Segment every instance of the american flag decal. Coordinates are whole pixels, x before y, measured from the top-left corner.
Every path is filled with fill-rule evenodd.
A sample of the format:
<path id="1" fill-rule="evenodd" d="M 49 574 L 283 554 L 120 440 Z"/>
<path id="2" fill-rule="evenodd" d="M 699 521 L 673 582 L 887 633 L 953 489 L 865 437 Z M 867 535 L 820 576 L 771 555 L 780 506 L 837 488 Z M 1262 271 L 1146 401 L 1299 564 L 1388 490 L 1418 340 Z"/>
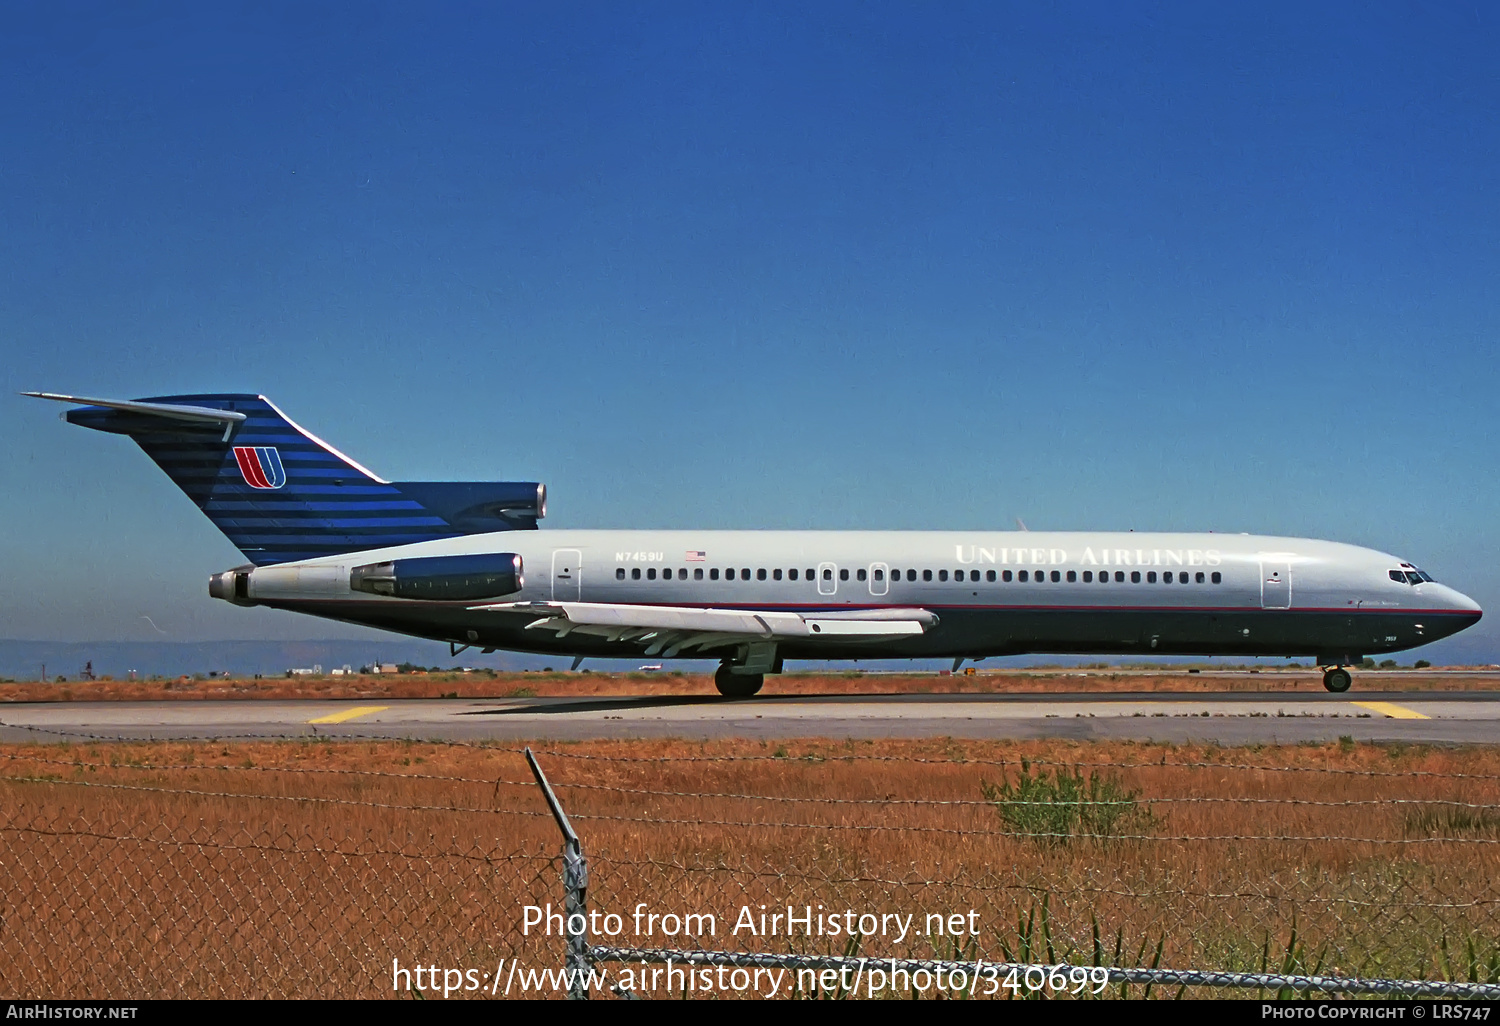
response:
<path id="1" fill-rule="evenodd" d="M 286 473 L 277 449 L 272 447 L 235 446 L 233 451 L 243 478 L 254 489 L 280 489 L 286 482 Z"/>
<path id="2" fill-rule="evenodd" d="M 688 550 L 685 554 L 685 561 L 706 561 L 706 552 L 702 550 Z"/>

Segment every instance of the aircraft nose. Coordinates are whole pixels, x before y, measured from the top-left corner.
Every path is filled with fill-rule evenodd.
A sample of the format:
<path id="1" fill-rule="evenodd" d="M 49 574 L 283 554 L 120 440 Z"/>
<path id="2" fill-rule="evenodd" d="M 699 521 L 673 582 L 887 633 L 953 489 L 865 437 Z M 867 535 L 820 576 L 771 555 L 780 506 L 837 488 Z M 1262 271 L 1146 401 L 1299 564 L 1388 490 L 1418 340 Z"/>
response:
<path id="1" fill-rule="evenodd" d="M 1472 615 L 1475 622 L 1482 616 L 1482 610 L 1478 603 L 1469 597 L 1447 586 L 1442 586 L 1441 597 L 1446 605 L 1456 611 L 1474 614 Z"/>

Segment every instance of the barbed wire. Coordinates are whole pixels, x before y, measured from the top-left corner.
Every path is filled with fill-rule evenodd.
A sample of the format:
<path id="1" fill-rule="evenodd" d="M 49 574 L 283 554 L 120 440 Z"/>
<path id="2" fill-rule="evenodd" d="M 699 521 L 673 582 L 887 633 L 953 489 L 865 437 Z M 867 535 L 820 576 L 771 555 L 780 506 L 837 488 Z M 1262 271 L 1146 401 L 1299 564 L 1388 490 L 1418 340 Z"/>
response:
<path id="1" fill-rule="evenodd" d="M 534 787 L 535 780 L 512 780 L 344 768 L 213 764 L 100 763 L 81 760 L 57 760 L 17 754 L 0 754 L 6 761 L 63 767 L 152 772 L 242 772 L 345 775 L 405 781 L 432 781 L 493 786 Z M 806 797 L 727 792 L 696 792 L 632 788 L 614 785 L 554 781 L 554 787 L 656 797 L 737 800 L 826 805 L 942 807 L 1057 806 L 1055 801 L 1001 797 L 994 799 L 852 798 Z M 1137 804 L 1215 804 L 1303 806 L 1325 808 L 1418 805 L 1500 812 L 1500 804 L 1476 803 L 1434 798 L 1355 799 L 1330 801 L 1290 798 L 1187 796 L 1139 796 L 1125 799 L 1069 799 L 1067 804 L 1083 806 L 1133 806 Z M 0 775 L 0 781 L 7 779 L 45 780 L 50 778 L 10 778 Z"/>
<path id="2" fill-rule="evenodd" d="M 1428 778 L 1473 781 L 1500 781 L 1500 774 L 1478 774 L 1416 769 L 1391 771 L 1322 766 L 1273 766 L 1261 764 L 1196 761 L 1158 761 L 1062 760 L 1019 756 L 1009 759 L 951 758 L 898 755 L 849 755 L 814 753 L 790 755 L 613 756 L 535 748 L 534 754 L 563 759 L 642 764 L 768 762 L 786 765 L 865 762 L 1015 768 L 1024 760 L 1028 765 L 1077 769 L 1198 769 L 1277 773 L 1317 773 L 1377 778 Z M 526 749 L 505 746 L 494 740 L 469 741 L 396 735 L 314 731 L 302 734 L 256 732 L 252 733 L 171 736 L 167 737 L 107 735 L 22 724 L 7 724 L 0 720 L 0 728 L 44 733 L 59 737 L 127 744 L 244 741 L 351 741 L 392 742 L 478 750 L 521 755 Z"/>
<path id="3" fill-rule="evenodd" d="M 906 824 L 855 824 L 689 819 L 574 813 L 569 818 L 579 821 L 626 822 L 659 825 L 735 827 L 741 829 L 797 829 L 916 832 L 969 836 L 1114 841 L 1126 840 L 1179 842 L 1265 841 L 1286 843 L 1339 841 L 1350 843 L 1387 844 L 1453 843 L 1458 844 L 1500 844 L 1500 838 L 1459 837 L 1379 838 L 1332 835 L 1175 835 L 1109 834 L 965 829 Z M 201 797 L 351 806 L 400 811 L 489 814 L 546 817 L 551 814 L 542 811 L 451 806 L 410 805 L 307 796 L 272 795 L 240 792 L 222 792 L 89 781 L 72 781 L 43 777 L 0 776 L 0 782 L 32 783 Z"/>
<path id="4" fill-rule="evenodd" d="M 813 873 L 786 867 L 757 867 L 748 861 L 735 865 L 722 861 L 711 864 L 689 864 L 680 860 L 622 858 L 608 854 L 589 856 L 590 864 L 605 867 L 645 868 L 690 874 L 747 873 L 754 879 L 769 878 L 825 884 L 829 881 L 829 873 Z M 1275 894 L 1275 889 L 1219 892 L 1190 890 L 1177 886 L 1156 890 L 1141 888 L 1124 889 L 1096 884 L 1075 884 L 1070 888 L 1077 893 L 1141 899 L 1185 897 L 1208 900 L 1272 900 L 1302 901 L 1305 897 Z M 1321 899 L 1331 903 L 1386 908 L 1459 910 L 1500 905 L 1500 896 L 1460 902 L 1405 902 L 1386 899 L 1375 901 L 1332 895 Z M 1049 880 L 990 884 L 970 879 L 964 882 L 965 891 L 1019 891 L 1031 894 L 1046 893 L 1054 883 Z M 907 878 L 874 876 L 856 873 L 839 876 L 842 883 L 880 885 L 897 889 L 928 885 L 931 881 L 925 876 Z M 1269 883 L 1281 883 L 1275 876 L 1267 878 Z"/>
<path id="5" fill-rule="evenodd" d="M 163 772 L 195 772 L 220 771 L 340 775 L 385 778 L 399 780 L 416 780 L 495 785 L 522 785 L 534 788 L 535 780 L 503 780 L 419 773 L 404 773 L 367 769 L 332 767 L 277 766 L 192 763 L 165 764 L 151 763 L 107 763 L 72 760 L 49 759 L 17 753 L 0 753 L 0 760 L 77 768 Z"/>
<path id="6" fill-rule="evenodd" d="M 353 850 L 337 847 L 322 847 L 315 843 L 309 847 L 283 846 L 267 843 L 191 840 L 144 836 L 128 833 L 108 833 L 90 829 L 51 829 L 30 825 L 20 826 L 0 822 L 0 834 L 26 834 L 58 838 L 80 838 L 151 845 L 168 848 L 191 848 L 233 851 L 266 851 L 288 854 L 309 853 L 363 858 L 386 857 L 420 860 L 435 857 L 433 852 L 417 852 L 380 848 Z M 533 862 L 561 864 L 560 856 L 541 852 L 511 852 L 503 854 L 476 854 L 460 851 L 444 851 L 440 856 L 491 864 L 501 862 Z"/>
<path id="7" fill-rule="evenodd" d="M 1470 774 L 1420 770 L 1398 771 L 1367 770 L 1339 767 L 1273 766 L 1255 764 L 1168 761 L 1140 762 L 1085 760 L 1059 760 L 1018 756 L 1012 759 L 947 759 L 897 755 L 879 756 L 805 754 L 796 756 L 661 756 L 657 757 L 611 756 L 553 750 L 534 749 L 535 754 L 558 758 L 625 763 L 772 762 L 789 765 L 800 763 L 873 762 L 963 766 L 989 766 L 1017 768 L 1023 760 L 1029 765 L 1065 768 L 1184 769 L 1223 769 L 1264 772 L 1323 773 L 1358 776 L 1399 778 L 1426 777 L 1447 779 L 1500 781 L 1500 774 Z"/>
<path id="8" fill-rule="evenodd" d="M 390 810 L 457 813 L 471 813 L 550 817 L 545 811 L 454 806 L 434 806 L 385 803 L 313 796 L 275 795 L 260 793 L 207 791 L 203 790 L 159 787 L 95 781 L 65 780 L 48 777 L 23 777 L 0 775 L 0 783 L 9 782 L 56 785 L 213 798 L 241 799 L 349 806 Z"/>

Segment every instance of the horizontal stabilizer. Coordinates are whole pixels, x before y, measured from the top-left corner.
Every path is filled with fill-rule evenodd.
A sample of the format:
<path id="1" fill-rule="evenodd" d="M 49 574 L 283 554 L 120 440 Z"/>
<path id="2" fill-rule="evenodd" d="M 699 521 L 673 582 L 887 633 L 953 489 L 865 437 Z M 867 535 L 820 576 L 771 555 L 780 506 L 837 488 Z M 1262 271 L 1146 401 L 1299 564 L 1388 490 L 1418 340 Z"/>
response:
<path id="1" fill-rule="evenodd" d="M 246 420 L 246 415 L 238 411 L 183 404 L 104 399 L 73 396 L 41 392 L 21 392 L 22 395 L 55 401 L 67 402 L 184 422 L 197 425 L 209 424 L 223 427 L 226 442 L 234 426 Z"/>

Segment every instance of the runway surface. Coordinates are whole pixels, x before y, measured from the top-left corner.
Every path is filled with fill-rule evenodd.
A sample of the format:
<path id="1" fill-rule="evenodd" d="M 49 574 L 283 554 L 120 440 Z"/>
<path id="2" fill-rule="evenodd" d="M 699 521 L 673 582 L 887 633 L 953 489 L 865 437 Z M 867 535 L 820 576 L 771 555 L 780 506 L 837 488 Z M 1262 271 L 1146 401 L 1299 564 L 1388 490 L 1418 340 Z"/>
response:
<path id="1" fill-rule="evenodd" d="M 162 739 L 312 736 L 466 740 L 493 739 L 687 738 L 902 737 L 1129 739 L 1145 741 L 1211 741 L 1227 745 L 1329 741 L 1346 735 L 1358 740 L 1467 744 L 1500 742 L 1500 692 L 1350 692 L 1343 694 L 1188 693 L 835 695 L 777 696 L 731 701 L 716 696 L 536 698 L 356 701 L 192 701 L 18 704 L 0 707 L 0 742 L 51 742 L 88 737 L 107 739 Z"/>

